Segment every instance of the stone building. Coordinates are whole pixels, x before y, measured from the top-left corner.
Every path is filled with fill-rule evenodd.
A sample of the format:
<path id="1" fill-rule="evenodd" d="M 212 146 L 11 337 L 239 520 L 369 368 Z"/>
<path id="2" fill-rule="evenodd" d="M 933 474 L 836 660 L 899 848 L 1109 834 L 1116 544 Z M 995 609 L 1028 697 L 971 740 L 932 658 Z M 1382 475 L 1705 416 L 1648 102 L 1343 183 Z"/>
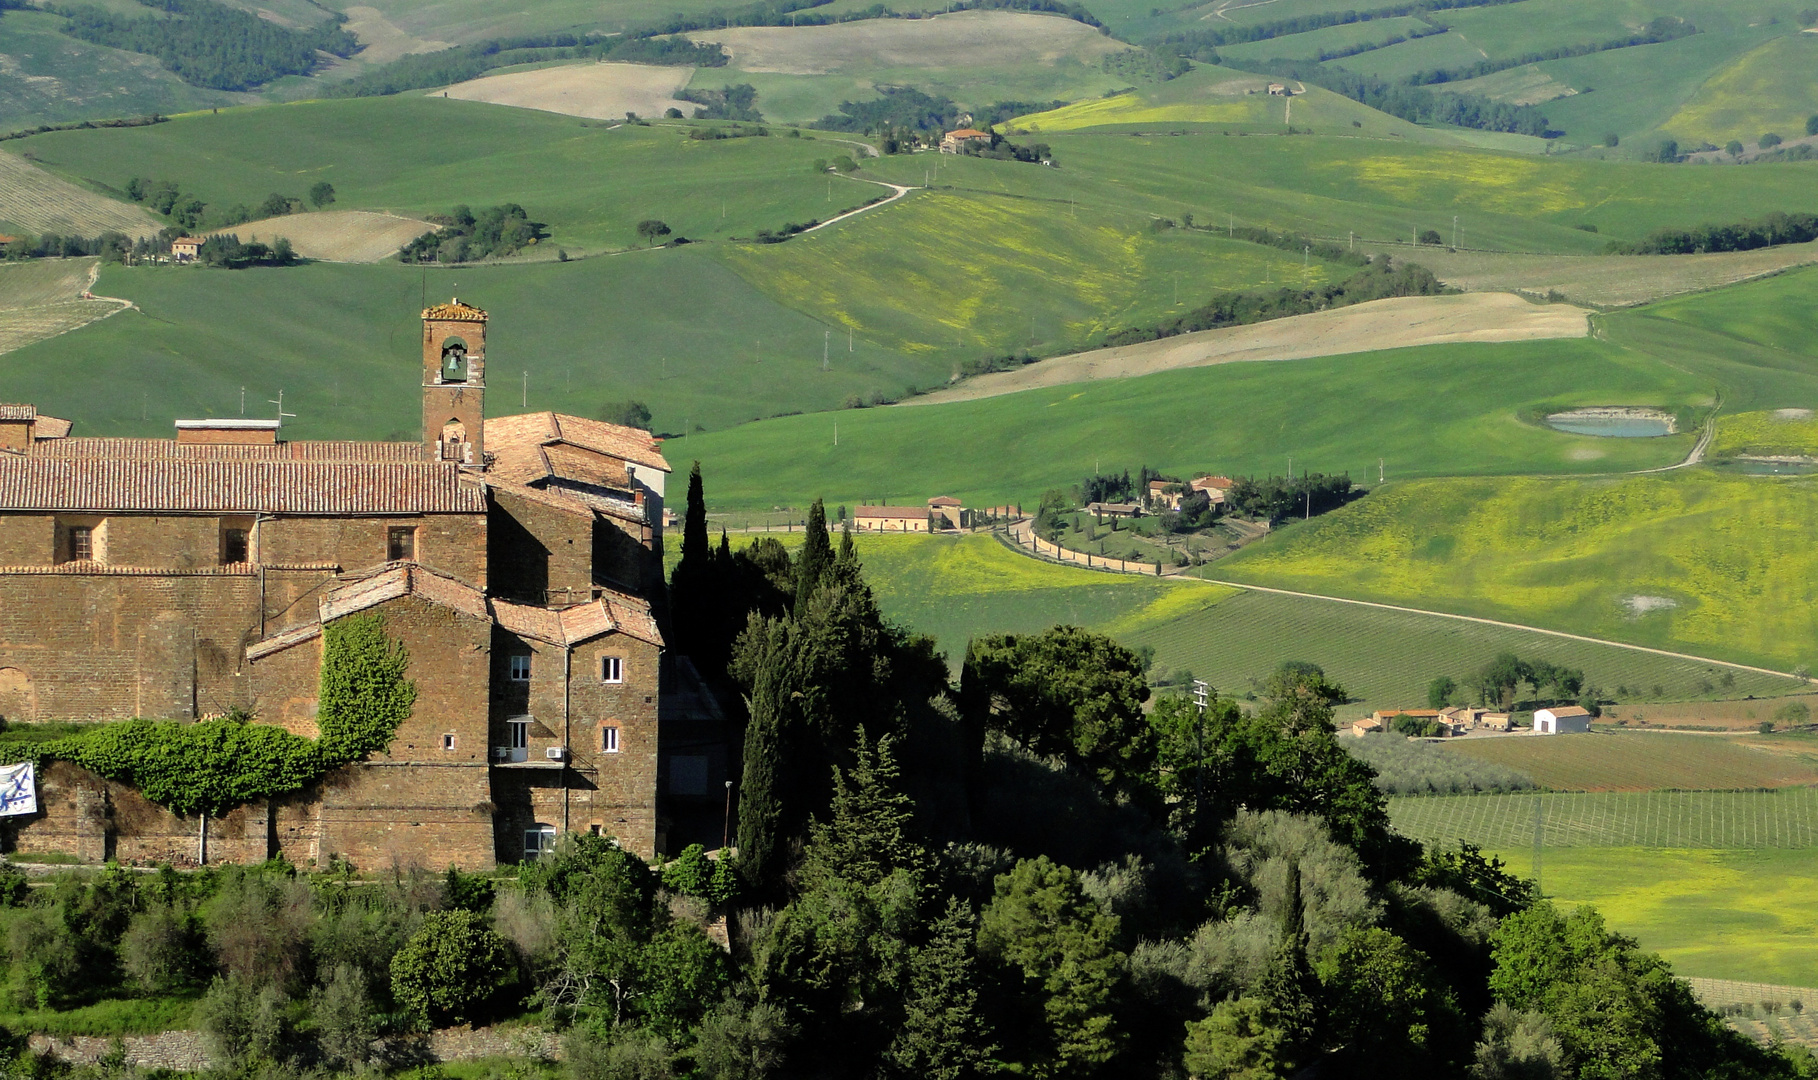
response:
<path id="1" fill-rule="evenodd" d="M 536 854 L 564 830 L 605 832 L 646 857 L 664 844 L 657 808 L 661 687 L 673 677 L 651 598 L 660 596 L 664 480 L 669 468 L 649 432 L 555 413 L 485 417 L 485 311 L 456 301 L 424 311 L 421 442 L 284 441 L 276 420 L 179 420 L 173 439 L 85 438 L 28 405 L 0 405 L 0 715 L 10 722 L 204 718 L 237 711 L 313 738 L 324 627 L 373 613 L 406 649 L 417 702 L 387 751 L 333 772 L 306 791 L 210 819 L 179 819 L 122 785 L 63 762 L 39 776 L 40 814 L 6 820 L 9 847 L 129 861 L 256 861 L 280 854 L 301 865 L 340 857 L 365 867 L 395 863 L 482 868 Z"/>

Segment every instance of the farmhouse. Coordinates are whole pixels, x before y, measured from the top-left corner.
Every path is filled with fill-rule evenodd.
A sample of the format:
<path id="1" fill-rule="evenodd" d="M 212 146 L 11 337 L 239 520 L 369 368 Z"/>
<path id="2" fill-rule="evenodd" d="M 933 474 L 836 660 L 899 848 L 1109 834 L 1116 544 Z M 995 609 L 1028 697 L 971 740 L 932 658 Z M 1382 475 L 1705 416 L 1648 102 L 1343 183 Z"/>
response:
<path id="1" fill-rule="evenodd" d="M 199 237 L 183 237 L 172 241 L 171 249 L 172 261 L 180 263 L 192 262 L 198 259 L 200 249 L 204 241 Z"/>
<path id="2" fill-rule="evenodd" d="M 1268 94 L 1272 96 L 1291 96 L 1291 93 L 1285 85 L 1280 83 L 1272 83 L 1268 85 Z"/>
<path id="3" fill-rule="evenodd" d="M 1585 733 L 1589 731 L 1592 718 L 1588 710 L 1577 706 L 1566 706 L 1535 710 L 1533 722 L 1533 731 L 1539 734 Z"/>
<path id="4" fill-rule="evenodd" d="M 1178 511 L 1187 491 L 1178 482 L 1164 480 L 1150 480 L 1147 486 L 1146 495 L 1149 508 L 1153 511 L 1167 510 Z"/>
<path id="5" fill-rule="evenodd" d="M 1128 502 L 1093 502 L 1084 507 L 1087 511 L 1099 517 L 1137 517 L 1141 515 L 1142 509 L 1141 504 Z"/>
<path id="6" fill-rule="evenodd" d="M 364 867 L 391 863 L 484 868 L 538 854 L 564 830 L 610 834 L 643 856 L 664 847 L 657 803 L 664 688 L 678 680 L 650 599 L 660 594 L 664 480 L 670 468 L 647 431 L 552 413 L 486 418 L 484 411 L 487 313 L 457 300 L 422 312 L 422 435 L 419 442 L 284 441 L 278 420 L 179 420 L 174 439 L 71 437 L 69 424 L 24 405 L 0 406 L 0 712 L 9 721 L 194 719 L 234 712 L 314 738 L 325 642 L 341 628 L 374 616 L 406 653 L 416 701 L 386 751 L 333 771 L 295 795 L 252 802 L 220 818 L 184 819 L 150 803 L 131 786 L 58 761 L 39 774 L 39 814 L 4 819 L 11 848 L 142 862 L 260 861 L 280 855 L 301 866 L 338 856 Z"/>
<path id="7" fill-rule="evenodd" d="M 1236 483 L 1228 477 L 1220 476 L 1201 476 L 1188 483 L 1189 490 L 1206 493 L 1213 505 L 1222 505 L 1226 500 L 1227 493 Z"/>
<path id="8" fill-rule="evenodd" d="M 941 496 L 928 500 L 929 513 L 936 523 L 936 527 L 959 530 L 971 527 L 974 517 L 973 512 L 965 508 L 961 500 L 948 496 Z"/>
<path id="9" fill-rule="evenodd" d="M 1383 732 L 1383 725 L 1381 721 L 1371 718 L 1354 721 L 1351 726 L 1352 735 L 1359 737 L 1370 734 L 1377 734 Z"/>
<path id="10" fill-rule="evenodd" d="M 990 146 L 993 136 L 989 133 L 970 128 L 962 128 L 945 133 L 940 144 L 940 153 L 960 154 L 969 146 Z"/>
<path id="11" fill-rule="evenodd" d="M 929 508 L 894 506 L 861 506 L 856 509 L 853 521 L 855 529 L 859 531 L 890 532 L 929 532 L 931 512 Z"/>

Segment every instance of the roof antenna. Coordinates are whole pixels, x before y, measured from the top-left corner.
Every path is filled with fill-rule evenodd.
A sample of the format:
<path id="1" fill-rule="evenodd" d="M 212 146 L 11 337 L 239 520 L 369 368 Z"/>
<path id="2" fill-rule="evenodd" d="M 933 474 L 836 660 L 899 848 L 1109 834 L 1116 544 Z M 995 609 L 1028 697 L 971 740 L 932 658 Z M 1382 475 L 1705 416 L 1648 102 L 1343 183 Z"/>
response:
<path id="1" fill-rule="evenodd" d="M 281 388 L 279 396 L 275 401 L 268 399 L 268 403 L 274 404 L 277 408 L 277 417 L 279 425 L 281 426 L 283 418 L 288 417 L 295 418 L 296 414 L 288 413 L 284 411 L 283 402 L 284 392 Z"/>

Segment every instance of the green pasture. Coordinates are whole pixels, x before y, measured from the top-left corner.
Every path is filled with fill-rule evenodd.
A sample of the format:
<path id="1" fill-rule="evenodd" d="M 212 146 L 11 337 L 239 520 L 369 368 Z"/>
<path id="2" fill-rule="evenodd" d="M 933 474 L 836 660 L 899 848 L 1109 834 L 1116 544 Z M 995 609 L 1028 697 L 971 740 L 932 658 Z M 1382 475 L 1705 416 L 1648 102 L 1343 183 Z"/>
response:
<path id="1" fill-rule="evenodd" d="M 726 85 L 751 84 L 757 91 L 756 106 L 767 122 L 808 124 L 838 113 L 843 101 L 871 101 L 881 96 L 878 87 L 909 86 L 934 96 L 948 96 L 964 108 L 982 108 L 1000 101 L 1037 101 L 1098 99 L 1107 91 L 1128 87 L 1128 80 L 1096 63 L 1062 56 L 1049 63 L 1018 63 L 987 67 L 951 67 L 938 63 L 938 53 L 927 65 L 857 65 L 826 74 L 799 74 L 744 70 L 734 67 L 696 69 L 690 88 L 716 90 Z"/>
<path id="2" fill-rule="evenodd" d="M 1636 937 L 1644 949 L 1661 953 L 1679 975 L 1809 986 L 1818 967 L 1818 923 L 1809 900 L 1818 886 L 1818 854 L 1811 850 L 1678 850 L 1643 847 L 1544 847 L 1539 870 L 1544 892 L 1560 905 L 1593 904 L 1613 929 Z M 1535 870 L 1531 845 L 1494 852 L 1515 872 L 1530 876 Z"/>
<path id="3" fill-rule="evenodd" d="M 1818 35 L 1799 33 L 1774 38 L 1738 58 L 1735 62 L 1714 74 L 1663 126 L 1683 139 L 1700 140 L 1722 145 L 1734 138 L 1751 144 L 1766 131 L 1790 138 L 1804 136 L 1806 118 L 1818 112 Z"/>
<path id="4" fill-rule="evenodd" d="M 1408 37 L 1427 28 L 1428 24 L 1417 18 L 1406 16 L 1333 26 L 1294 35 L 1224 46 L 1217 50 L 1222 60 L 1242 66 L 1247 61 L 1264 61 L 1273 59 L 1316 60 L 1322 53 L 1365 45 L 1378 45 L 1395 36 Z"/>
<path id="5" fill-rule="evenodd" d="M 1789 272 L 1731 289 L 1685 296 L 1653 304 L 1641 315 L 1666 320 L 1731 339 L 1732 349 L 1738 343 L 1766 348 L 1803 362 L 1805 372 L 1818 372 L 1818 305 L 1812 302 L 1818 291 L 1818 268 L 1808 268 Z M 1788 401 L 1789 406 L 1808 404 L 1803 401 Z"/>
<path id="6" fill-rule="evenodd" d="M 1722 32 L 1706 32 L 1668 42 L 1545 62 L 1536 66 L 1563 84 L 1587 92 L 1546 102 L 1541 107 L 1553 128 L 1566 132 L 1566 141 L 1599 146 L 1605 134 L 1616 133 L 1626 144 L 1612 154 L 1646 153 L 1656 142 L 1646 136 L 1659 131 L 1707 80 L 1764 40 L 1765 29 L 1746 28 Z"/>
<path id="7" fill-rule="evenodd" d="M 812 174 L 811 163 L 849 149 L 806 139 L 776 137 L 694 141 L 679 127 L 619 126 L 521 109 L 413 95 L 310 102 L 184 116 L 152 127 L 49 133 L 13 144 L 52 170 L 119 190 L 131 175 L 175 181 L 213 206 L 256 205 L 272 192 L 301 196 L 317 180 L 335 185 L 338 209 L 375 209 L 414 215 L 516 202 L 553 234 L 546 243 L 576 252 L 632 247 L 636 222 L 655 217 L 691 239 L 751 236 L 758 230 L 829 216 L 873 197 L 851 185 L 830 190 L 827 178 Z"/>
<path id="8" fill-rule="evenodd" d="M 1477 44 L 1459 32 L 1454 31 L 1411 40 L 1382 49 L 1334 60 L 1330 65 L 1361 74 L 1396 80 L 1420 71 L 1461 68 L 1478 63 L 1486 57 Z"/>
<path id="9" fill-rule="evenodd" d="M 1251 692 L 1282 660 L 1299 659 L 1317 663 L 1351 694 L 1345 717 L 1380 709 L 1427 708 L 1426 686 L 1436 677 L 1449 676 L 1466 685 L 1472 675 L 1504 651 L 1585 671 L 1587 682 L 1611 694 L 1619 684 L 1634 690 L 1625 701 L 1676 701 L 1784 693 L 1797 687 L 1791 680 L 1735 670 L 1733 687 L 1721 687 L 1722 667 L 1600 644 L 1410 612 L 1384 610 L 1335 601 L 1246 591 L 1213 604 L 1162 619 L 1147 618 L 1130 624 L 1122 639 L 1128 644 L 1154 646 L 1160 667 L 1189 670 L 1227 694 Z M 1525 772 L 1528 766 L 1505 762 Z"/>
<path id="10" fill-rule="evenodd" d="M 1818 484 L 1806 478 L 1730 476 L 1701 469 L 1653 475 L 1580 479 L 1528 477 L 1429 479 L 1391 485 L 1366 499 L 1233 555 L 1219 565 L 1219 576 L 1246 582 L 1487 616 L 1787 670 L 1818 661 L 1818 617 L 1813 608 L 1818 569 L 1810 538 L 1818 522 Z"/>
<path id="11" fill-rule="evenodd" d="M 1818 421 L 1814 421 L 1811 410 L 1788 410 L 1784 411 L 1743 413 L 1721 417 L 1709 452 L 1715 459 L 1737 455 L 1811 457 L 1818 454 Z"/>
<path id="12" fill-rule="evenodd" d="M 788 417 L 697 436 L 691 453 L 713 471 L 716 503 L 732 509 L 796 505 L 817 495 L 854 504 L 888 490 L 896 500 L 950 494 L 974 504 L 1033 502 L 1045 488 L 1073 486 L 1096 468 L 1134 468 L 1142 464 L 1180 473 L 1212 470 L 1234 475 L 1284 473 L 1291 455 L 1296 469 L 1349 473 L 1361 483 L 1374 483 L 1381 460 L 1390 479 L 1422 475 L 1604 472 L 1670 464 L 1690 449 L 1692 435 L 1626 441 L 1569 436 L 1521 419 L 1521 411 L 1539 404 L 1692 403 L 1709 394 L 1708 384 L 1637 354 L 1590 339 L 1531 343 L 1450 345 L 1278 363 L 1238 363 L 1034 390 L 975 401 Z"/>
<path id="13" fill-rule="evenodd" d="M 846 398 L 944 381 L 948 368 L 860 342 L 829 371 L 820 370 L 827 327 L 771 301 L 721 264 L 702 246 L 572 261 L 424 270 L 394 264 L 310 266 L 234 271 L 166 267 L 105 269 L 95 291 L 134 300 L 140 308 L 0 357 L 0 400 L 32 401 L 47 412 L 76 420 L 80 434 L 168 436 L 175 417 L 238 416 L 240 388 L 247 387 L 248 415 L 271 415 L 278 390 L 285 391 L 288 437 L 417 438 L 420 422 L 419 313 L 423 304 L 458 296 L 490 311 L 491 415 L 505 415 L 526 407 L 597 416 L 603 402 L 636 399 L 650 404 L 658 431 L 724 427 L 778 411 L 834 408 Z"/>
<path id="14" fill-rule="evenodd" d="M 465 43 L 494 38 L 569 32 L 581 35 L 595 31 L 617 33 L 661 22 L 675 14 L 698 16 L 728 7 L 726 0 L 616 0 L 606 5 L 580 0 L 541 0 L 532 6 L 510 0 L 442 0 L 430 5 L 411 0 L 362 0 L 363 5 L 377 8 L 386 19 L 405 32 L 421 39 Z M 355 4 L 348 0 L 328 5 L 342 11 Z"/>
<path id="15" fill-rule="evenodd" d="M 801 237 L 783 245 L 728 247 L 719 252 L 725 263 L 774 300 L 889 349 L 929 358 L 947 349 L 1068 352 L 1095 344 L 1114 328 L 1152 324 L 1201 302 L 1210 291 L 1316 285 L 1350 276 L 1352 269 L 1311 262 L 1277 249 L 1180 229 L 1156 235 L 1147 216 L 1045 200 L 1006 198 L 974 192 L 934 191 L 911 196 L 832 229 Z"/>

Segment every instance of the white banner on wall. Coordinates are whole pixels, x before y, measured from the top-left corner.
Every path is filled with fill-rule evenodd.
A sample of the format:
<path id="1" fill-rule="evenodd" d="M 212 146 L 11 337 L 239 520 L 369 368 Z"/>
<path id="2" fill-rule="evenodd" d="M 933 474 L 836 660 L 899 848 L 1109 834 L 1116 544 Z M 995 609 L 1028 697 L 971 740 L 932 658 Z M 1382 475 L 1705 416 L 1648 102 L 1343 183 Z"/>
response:
<path id="1" fill-rule="evenodd" d="M 0 816 L 32 814 L 37 813 L 34 767 L 32 763 L 26 762 L 12 765 L 0 766 Z"/>

